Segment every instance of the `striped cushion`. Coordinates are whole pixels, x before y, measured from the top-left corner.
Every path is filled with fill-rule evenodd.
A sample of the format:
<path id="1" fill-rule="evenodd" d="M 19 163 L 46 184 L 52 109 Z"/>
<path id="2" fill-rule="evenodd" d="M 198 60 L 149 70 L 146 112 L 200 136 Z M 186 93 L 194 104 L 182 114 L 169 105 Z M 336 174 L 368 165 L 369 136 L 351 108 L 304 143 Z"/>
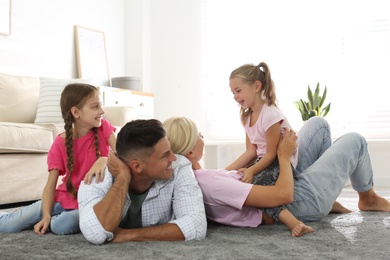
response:
<path id="1" fill-rule="evenodd" d="M 36 124 L 45 124 L 50 123 L 58 125 L 63 125 L 64 123 L 61 113 L 60 104 L 60 100 L 61 94 L 66 85 L 73 83 L 86 83 L 90 84 L 92 80 L 76 79 L 66 79 L 48 78 L 40 77 L 40 89 L 37 114 L 35 121 Z"/>

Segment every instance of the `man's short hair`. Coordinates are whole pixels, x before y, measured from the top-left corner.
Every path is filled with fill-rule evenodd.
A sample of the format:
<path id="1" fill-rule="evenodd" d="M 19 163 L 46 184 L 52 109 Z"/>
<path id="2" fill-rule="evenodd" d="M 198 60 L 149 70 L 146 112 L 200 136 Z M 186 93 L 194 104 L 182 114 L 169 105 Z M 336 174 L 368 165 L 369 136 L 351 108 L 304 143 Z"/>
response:
<path id="1" fill-rule="evenodd" d="M 118 155 L 122 160 L 135 159 L 142 159 L 140 158 L 131 158 L 137 156 L 143 156 L 147 153 L 152 153 L 157 142 L 167 135 L 160 121 L 155 119 L 139 119 L 128 122 L 125 126 L 123 126 L 117 136 L 116 146 L 116 150 Z"/>

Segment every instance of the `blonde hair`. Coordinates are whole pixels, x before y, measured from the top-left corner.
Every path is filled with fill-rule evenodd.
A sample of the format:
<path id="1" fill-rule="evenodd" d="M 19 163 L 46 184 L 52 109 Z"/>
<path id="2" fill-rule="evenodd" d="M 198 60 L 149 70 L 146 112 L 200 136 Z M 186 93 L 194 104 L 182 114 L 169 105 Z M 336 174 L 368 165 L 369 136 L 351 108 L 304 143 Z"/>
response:
<path id="1" fill-rule="evenodd" d="M 261 81 L 262 87 L 259 97 L 261 99 L 265 99 L 266 103 L 270 106 L 272 105 L 277 106 L 277 100 L 276 96 L 274 83 L 271 77 L 271 73 L 267 64 L 261 61 L 258 65 L 250 64 L 246 64 L 239 67 L 231 72 L 229 79 L 238 78 L 249 84 L 253 84 L 257 81 Z M 250 108 L 245 110 L 245 109 L 241 108 L 240 113 L 241 117 L 241 121 L 244 125 L 251 112 Z"/>
<path id="2" fill-rule="evenodd" d="M 186 155 L 194 148 L 199 137 L 199 132 L 196 123 L 192 120 L 188 118 L 184 117 L 173 117 L 168 119 L 163 122 L 163 127 L 166 131 L 166 135 L 170 143 L 172 152 L 176 154 Z"/>

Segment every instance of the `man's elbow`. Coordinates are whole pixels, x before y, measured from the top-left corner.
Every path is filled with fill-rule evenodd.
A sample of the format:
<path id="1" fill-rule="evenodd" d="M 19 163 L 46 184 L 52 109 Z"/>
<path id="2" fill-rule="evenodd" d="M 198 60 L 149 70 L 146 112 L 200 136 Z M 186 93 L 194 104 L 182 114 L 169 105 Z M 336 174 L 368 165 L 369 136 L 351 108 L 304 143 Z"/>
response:
<path id="1" fill-rule="evenodd" d="M 80 225 L 81 231 L 85 239 L 92 244 L 99 245 L 100 245 L 104 244 L 107 240 L 107 236 L 101 232 L 96 232 L 95 230 L 82 228 Z"/>
<path id="2" fill-rule="evenodd" d="M 202 240 L 206 238 L 207 230 L 207 222 L 205 223 L 203 223 L 199 226 L 198 226 L 195 237 L 194 236 L 194 240 Z"/>
<path id="3" fill-rule="evenodd" d="M 185 238 L 185 241 L 198 240 L 202 240 L 206 238 L 207 230 L 207 221 L 206 216 L 204 212 L 200 212 L 200 213 L 195 214 L 191 217 L 191 221 L 181 222 L 176 222 Z"/>
<path id="4" fill-rule="evenodd" d="M 195 240 L 202 240 L 206 238 L 207 230 L 207 219 L 205 213 L 203 215 L 202 213 L 199 217 L 196 233 Z"/>
<path id="5" fill-rule="evenodd" d="M 99 223 L 92 222 L 88 221 L 81 216 L 80 217 L 80 228 L 81 232 L 86 240 L 91 243 L 96 245 L 100 245 L 104 244 L 107 240 L 110 240 L 110 232 L 105 231 Z"/>

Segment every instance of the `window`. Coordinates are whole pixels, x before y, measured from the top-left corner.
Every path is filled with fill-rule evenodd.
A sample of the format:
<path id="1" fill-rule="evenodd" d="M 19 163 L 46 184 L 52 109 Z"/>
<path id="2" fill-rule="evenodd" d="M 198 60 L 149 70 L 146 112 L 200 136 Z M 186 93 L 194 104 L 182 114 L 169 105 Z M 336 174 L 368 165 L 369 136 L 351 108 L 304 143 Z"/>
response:
<path id="1" fill-rule="evenodd" d="M 298 129 L 302 123 L 299 112 L 292 102 L 306 97 L 307 86 L 315 87 L 319 81 L 322 89 L 327 85 L 328 93 L 326 103 L 331 102 L 331 111 L 326 118 L 331 124 L 334 137 L 350 131 L 356 131 L 368 138 L 390 138 L 390 103 L 386 94 L 390 86 L 388 74 L 390 70 L 390 35 L 389 14 L 386 1 L 381 0 L 367 1 L 320 1 L 304 0 L 292 1 L 284 0 L 280 1 L 246 0 L 235 1 L 213 0 L 203 0 L 202 13 L 202 44 L 203 94 L 207 113 L 205 134 L 210 140 L 243 139 L 245 134 L 239 119 L 239 107 L 233 99 L 228 83 L 228 78 L 232 70 L 243 64 L 265 62 L 269 65 L 275 85 L 280 107 L 287 116 L 294 128 Z"/>

